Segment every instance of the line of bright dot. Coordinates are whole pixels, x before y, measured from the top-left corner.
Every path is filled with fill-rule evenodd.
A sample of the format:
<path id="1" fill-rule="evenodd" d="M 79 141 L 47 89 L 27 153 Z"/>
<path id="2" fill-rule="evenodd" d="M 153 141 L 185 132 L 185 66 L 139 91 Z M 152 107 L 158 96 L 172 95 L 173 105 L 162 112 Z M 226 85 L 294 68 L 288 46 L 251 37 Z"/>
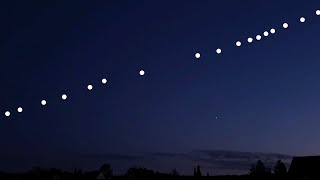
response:
<path id="1" fill-rule="evenodd" d="M 221 54 L 222 53 L 222 49 L 219 48 L 215 50 L 217 54 Z M 139 72 L 140 76 L 144 76 L 145 75 L 145 71 L 144 70 L 140 70 Z M 289 27 L 289 24 L 285 22 L 284 24 L 283 22 L 283 28 L 286 29 Z M 195 55 L 195 56 L 198 60 L 201 56 L 201 55 L 198 51 Z M 87 88 L 90 92 L 93 88 L 93 87 L 90 83 L 87 87 Z M 22 107 L 18 107 L 17 111 L 20 113 L 24 112 Z M 252 43 L 253 42 L 253 38 L 250 37 L 247 39 L 248 43 Z M 41 103 L 41 105 L 45 106 L 47 103 L 47 101 L 46 100 L 42 100 Z M 61 98 L 63 99 L 61 100 L 65 100 L 67 99 L 67 95 L 65 94 L 63 94 Z M 6 117 L 8 117 L 11 115 L 10 111 L 6 111 L 5 114 Z M 262 34 L 266 37 L 269 36 L 269 32 L 267 31 L 266 31 Z M 303 17 L 301 17 L 300 20 L 301 23 L 303 23 L 307 20 Z M 270 31 L 271 34 L 275 34 L 276 31 L 273 27 Z M 256 38 L 257 41 L 260 41 L 262 37 L 260 36 L 262 35 L 257 35 Z M 236 44 L 237 47 L 239 47 L 243 44 L 239 41 L 237 41 Z M 104 77 L 104 79 L 102 79 L 102 83 L 105 84 L 107 83 L 107 81 Z M 320 14 L 320 10 L 316 10 L 316 15 L 319 16 Z"/>
<path id="2" fill-rule="evenodd" d="M 42 99 L 40 103 L 42 106 L 46 106 L 47 105 L 47 101 L 44 99 L 43 100 Z M 65 101 L 66 99 L 67 101 L 68 96 L 66 94 L 62 94 L 61 97 L 61 99 Z M 6 110 L 4 114 L 7 118 L 8 117 L 12 114 L 11 113 L 8 109 L 7 112 Z M 18 113 L 22 113 L 23 112 L 23 108 L 22 107 L 18 107 L 17 110 Z M 107 83 L 107 79 L 104 78 L 101 80 L 102 84 L 106 84 Z M 88 90 L 92 90 L 93 86 L 92 85 L 88 85 Z"/>
<path id="3" fill-rule="evenodd" d="M 47 105 L 47 101 L 44 99 L 42 100 L 40 101 L 42 102 L 40 102 L 42 106 L 46 106 Z M 62 94 L 61 99 L 65 101 L 66 99 L 67 101 L 68 96 L 66 94 Z M 142 68 L 139 72 L 140 77 L 141 76 L 144 76 L 145 74 L 145 72 Z M 102 84 L 107 84 L 108 80 L 105 78 L 104 77 L 101 81 Z M 89 84 L 88 86 L 87 84 L 87 88 L 89 91 L 93 90 L 93 85 Z M 11 112 L 9 111 L 5 111 L 4 115 L 7 117 L 9 117 L 11 114 Z M 18 107 L 17 111 L 20 113 L 24 112 L 23 111 L 23 108 L 22 107 Z"/>
<path id="4" fill-rule="evenodd" d="M 267 31 L 266 30 L 263 34 L 264 37 L 267 37 L 271 34 L 269 33 L 274 34 L 276 33 L 276 31 L 273 27 L 270 31 L 270 33 Z M 282 26 L 284 29 L 288 29 L 289 28 L 289 24 L 286 22 L 285 21 L 282 25 Z M 195 53 L 195 57 L 196 59 L 200 59 L 201 55 L 200 52 L 196 52 L 198 53 Z M 262 36 L 258 34 L 258 36 L 257 34 L 255 38 L 258 42 L 259 41 L 262 39 Z M 299 19 L 301 23 L 303 23 L 307 20 L 306 19 L 305 17 L 300 17 L 300 19 Z M 247 40 L 248 43 L 251 43 L 255 40 L 251 37 L 250 36 Z M 242 45 L 241 41 L 238 41 L 234 44 L 238 47 L 240 47 Z M 219 54 L 223 53 L 222 52 L 222 49 L 218 48 L 217 50 L 216 48 L 216 53 Z M 318 16 L 320 16 L 320 10 L 316 10 L 315 14 Z"/>

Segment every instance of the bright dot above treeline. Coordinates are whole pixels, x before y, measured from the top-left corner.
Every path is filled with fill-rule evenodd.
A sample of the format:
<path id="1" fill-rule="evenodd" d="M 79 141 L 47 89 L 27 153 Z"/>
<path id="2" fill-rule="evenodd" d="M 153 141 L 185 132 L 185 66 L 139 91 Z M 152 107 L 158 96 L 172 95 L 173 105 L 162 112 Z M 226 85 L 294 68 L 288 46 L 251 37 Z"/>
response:
<path id="1" fill-rule="evenodd" d="M 270 31 L 271 34 L 275 34 L 276 30 L 275 32 L 275 29 L 272 28 Z"/>
<path id="2" fill-rule="evenodd" d="M 262 37 L 260 36 L 262 35 L 257 35 L 256 38 L 259 42 L 260 41 Z"/>
<path id="3" fill-rule="evenodd" d="M 195 56 L 195 58 L 199 59 L 201 57 L 200 53 L 196 53 Z"/>
<path id="4" fill-rule="evenodd" d="M 145 74 L 145 71 L 144 70 L 140 70 L 139 74 L 142 76 L 146 75 Z"/>
<path id="5" fill-rule="evenodd" d="M 10 116 L 10 112 L 8 111 L 6 111 L 5 114 L 6 117 L 9 117 Z"/>
<path id="6" fill-rule="evenodd" d="M 102 83 L 105 84 L 107 83 L 107 79 L 103 78 L 105 79 L 102 79 Z"/>
<path id="7" fill-rule="evenodd" d="M 16 110 L 20 113 L 24 110 L 22 109 L 24 108 L 20 107 Z"/>
<path id="8" fill-rule="evenodd" d="M 43 106 L 47 104 L 46 100 L 42 100 L 41 103 Z"/>
<path id="9" fill-rule="evenodd" d="M 62 97 L 63 100 L 66 100 L 67 99 L 67 95 L 65 94 L 63 94 Z"/>

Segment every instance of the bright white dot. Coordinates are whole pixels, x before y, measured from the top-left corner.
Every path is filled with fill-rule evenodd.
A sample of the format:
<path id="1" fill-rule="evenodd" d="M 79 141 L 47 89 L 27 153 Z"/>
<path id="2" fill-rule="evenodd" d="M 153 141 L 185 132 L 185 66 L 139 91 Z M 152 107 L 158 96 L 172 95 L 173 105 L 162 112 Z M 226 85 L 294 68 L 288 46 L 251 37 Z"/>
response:
<path id="1" fill-rule="evenodd" d="M 46 103 L 46 100 L 42 100 L 41 103 L 43 106 L 46 105 L 47 101 Z"/>
<path id="2" fill-rule="evenodd" d="M 200 53 L 196 53 L 195 56 L 198 60 L 201 56 Z"/>
<path id="3" fill-rule="evenodd" d="M 270 30 L 271 34 L 275 34 L 276 30 L 274 29 L 272 29 Z"/>
<path id="4" fill-rule="evenodd" d="M 305 22 L 305 18 L 303 17 L 301 17 L 300 20 L 301 23 L 304 23 Z"/>
<path id="5" fill-rule="evenodd" d="M 62 97 L 63 100 L 66 100 L 67 99 L 67 95 L 65 94 L 63 94 Z"/>
<path id="6" fill-rule="evenodd" d="M 256 38 L 258 41 L 261 40 L 262 36 L 261 38 L 261 35 L 257 35 Z"/>
<path id="7" fill-rule="evenodd" d="M 237 45 L 238 47 L 241 46 L 241 42 L 239 41 L 237 41 L 236 43 L 236 47 Z"/>
<path id="8" fill-rule="evenodd" d="M 222 51 L 219 47 L 216 51 L 217 54 L 221 54 L 222 52 Z"/>
<path id="9" fill-rule="evenodd" d="M 103 78 L 105 79 L 102 79 L 102 83 L 105 84 L 107 83 L 107 79 Z"/>
<path id="10" fill-rule="evenodd" d="M 319 17 L 320 13 L 320 10 L 317 10 L 316 12 L 316 16 L 317 14 Z"/>
<path id="11" fill-rule="evenodd" d="M 250 43 L 254 42 L 253 41 L 253 38 L 249 37 L 247 41 Z"/>
<path id="12" fill-rule="evenodd" d="M 139 74 L 142 76 L 146 73 L 145 72 L 144 70 L 140 70 Z"/>
<path id="13" fill-rule="evenodd" d="M 23 109 L 22 107 L 18 107 L 17 111 L 20 113 L 24 110 Z"/>
<path id="14" fill-rule="evenodd" d="M 289 27 L 288 23 L 283 23 L 283 28 L 285 28 L 285 29 Z"/>
<path id="15" fill-rule="evenodd" d="M 8 111 L 6 111 L 5 114 L 6 117 L 9 117 L 10 116 L 10 112 Z"/>
<path id="16" fill-rule="evenodd" d="M 92 90 L 93 88 L 93 86 L 92 85 L 88 85 L 87 88 L 88 90 Z"/>
<path id="17" fill-rule="evenodd" d="M 265 37 L 266 37 L 270 34 L 266 31 L 263 33 Z"/>

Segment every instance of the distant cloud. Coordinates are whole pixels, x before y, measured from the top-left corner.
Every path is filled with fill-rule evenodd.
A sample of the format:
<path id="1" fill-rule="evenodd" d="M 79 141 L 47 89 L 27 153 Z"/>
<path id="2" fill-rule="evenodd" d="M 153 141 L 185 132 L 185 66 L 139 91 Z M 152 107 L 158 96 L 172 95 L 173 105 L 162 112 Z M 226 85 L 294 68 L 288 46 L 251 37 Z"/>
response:
<path id="1" fill-rule="evenodd" d="M 263 161 L 267 167 L 272 168 L 277 160 L 281 160 L 285 163 L 288 168 L 293 157 L 288 155 L 283 154 L 267 153 L 263 153 L 241 152 L 236 151 L 214 150 L 200 150 L 198 151 L 193 151 L 189 153 L 153 153 L 153 156 L 156 156 L 156 158 L 170 158 L 178 160 L 189 160 L 199 164 L 208 169 L 215 170 L 215 171 L 219 170 L 242 171 L 246 171 L 250 168 L 251 164 L 256 163 L 259 159 Z"/>
<path id="2" fill-rule="evenodd" d="M 190 175 L 193 173 L 193 167 L 199 164 L 204 172 L 208 172 L 213 175 L 214 174 L 243 174 L 247 173 L 252 163 L 256 163 L 259 159 L 263 161 L 267 167 L 272 168 L 277 160 L 281 160 L 285 163 L 288 169 L 292 159 L 292 156 L 287 155 L 283 154 L 269 153 L 238 152 L 239 151 L 211 150 L 200 150 L 187 153 L 168 153 L 164 152 L 150 153 L 144 153 L 131 155 L 121 154 L 88 154 L 81 156 L 86 159 L 97 160 L 103 160 L 107 162 L 116 163 L 122 168 L 127 167 L 125 168 L 131 167 L 136 164 L 148 168 L 161 171 L 159 172 L 169 172 L 171 169 L 176 168 L 182 172 L 183 174 Z M 123 162 L 121 165 L 116 162 Z"/>
<path id="3" fill-rule="evenodd" d="M 86 154 L 82 155 L 82 158 L 97 159 L 104 159 L 112 161 L 114 160 L 127 161 L 132 161 L 140 159 L 141 159 L 145 158 L 143 156 L 133 155 L 116 154 L 97 154 L 93 153 L 91 154 Z"/>
<path id="4" fill-rule="evenodd" d="M 161 153 L 153 153 L 150 155 L 154 158 L 191 158 L 190 154 L 188 153 L 163 153 L 159 152 Z"/>

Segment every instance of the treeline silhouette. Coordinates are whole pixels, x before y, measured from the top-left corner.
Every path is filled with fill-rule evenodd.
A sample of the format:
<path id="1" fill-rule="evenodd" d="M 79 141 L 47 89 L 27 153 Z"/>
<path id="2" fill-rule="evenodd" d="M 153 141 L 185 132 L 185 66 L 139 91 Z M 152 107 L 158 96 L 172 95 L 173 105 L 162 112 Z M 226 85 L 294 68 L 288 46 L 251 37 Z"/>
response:
<path id="1" fill-rule="evenodd" d="M 260 159 L 254 164 L 252 164 L 248 174 L 244 175 L 230 176 L 231 175 L 219 176 L 210 176 L 208 172 L 206 175 L 202 175 L 201 168 L 199 165 L 193 169 L 193 176 L 185 176 L 179 173 L 177 169 L 174 168 L 170 173 L 162 173 L 144 168 L 129 168 L 123 175 L 119 176 L 115 176 L 112 169 L 111 165 L 107 164 L 103 164 L 98 170 L 84 172 L 80 169 L 74 169 L 74 172 L 63 171 L 59 169 L 51 168 L 53 169 L 45 169 L 37 167 L 32 168 L 31 170 L 23 173 L 0 173 L 0 179 L 16 180 L 21 179 L 46 180 L 73 180 L 77 179 L 82 180 L 105 179 L 140 179 L 146 177 L 152 179 L 198 179 L 196 178 L 208 179 L 266 179 L 264 178 L 271 179 L 278 178 L 282 179 L 286 179 L 290 177 L 288 173 L 285 164 L 281 160 L 277 161 L 272 170 L 269 168 L 265 167 L 264 163 Z"/>

